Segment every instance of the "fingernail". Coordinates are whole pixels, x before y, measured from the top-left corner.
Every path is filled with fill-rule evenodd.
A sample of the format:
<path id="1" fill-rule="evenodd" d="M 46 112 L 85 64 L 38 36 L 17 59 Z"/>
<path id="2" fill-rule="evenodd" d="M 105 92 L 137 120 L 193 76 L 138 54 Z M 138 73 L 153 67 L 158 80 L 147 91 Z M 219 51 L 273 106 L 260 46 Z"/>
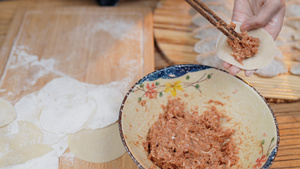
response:
<path id="1" fill-rule="evenodd" d="M 223 62 L 223 66 L 225 69 L 229 69 L 231 66 L 229 63 L 225 62 Z"/>
<path id="2" fill-rule="evenodd" d="M 245 75 L 248 77 L 253 75 L 254 73 L 254 71 L 245 71 Z"/>
<path id="3" fill-rule="evenodd" d="M 240 69 L 236 67 L 232 66 L 229 70 L 230 74 L 233 75 L 237 75 L 235 74 L 239 73 Z"/>

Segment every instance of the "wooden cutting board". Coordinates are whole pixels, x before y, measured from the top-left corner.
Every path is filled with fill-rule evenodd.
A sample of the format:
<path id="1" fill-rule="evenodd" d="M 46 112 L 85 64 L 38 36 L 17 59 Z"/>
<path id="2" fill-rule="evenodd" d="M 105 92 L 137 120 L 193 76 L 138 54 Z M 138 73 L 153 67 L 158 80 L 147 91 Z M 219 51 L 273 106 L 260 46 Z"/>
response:
<path id="1" fill-rule="evenodd" d="M 143 76 L 154 70 L 154 55 L 152 14 L 150 9 L 146 8 L 112 8 L 90 7 L 80 7 L 76 8 L 59 8 L 32 10 L 20 9 L 15 16 L 0 54 L 0 62 L 1 84 L 0 97 L 5 98 L 14 103 L 23 96 L 29 93 L 39 90 L 48 82 L 54 78 L 63 75 L 70 76 L 83 82 L 99 85 L 121 80 L 127 77 L 129 89 L 133 84 Z M 100 164 L 89 163 L 75 158 L 70 160 L 68 154 L 68 149 L 60 159 L 60 169 L 80 169 L 84 168 L 95 169 L 128 169 L 137 168 L 136 164 L 132 161 L 127 152 L 121 157 L 111 162 Z"/>
<path id="2" fill-rule="evenodd" d="M 192 22 L 192 17 L 197 13 L 183 0 L 160 0 L 154 14 L 154 29 L 155 39 L 159 48 L 166 57 L 174 64 L 186 64 L 197 63 L 195 59 L 198 54 L 193 50 L 194 46 L 199 40 L 192 37 L 192 31 L 197 28 Z M 237 75 L 255 87 L 262 95 L 271 101 L 300 101 L 300 77 L 293 75 L 288 72 L 282 75 L 271 78 L 265 78 L 254 75 L 250 77 L 246 77 L 242 72 Z M 300 56 L 300 52 L 294 49 L 281 49 L 285 57 L 284 61 L 289 68 L 297 62 L 292 57 L 296 55 Z"/>

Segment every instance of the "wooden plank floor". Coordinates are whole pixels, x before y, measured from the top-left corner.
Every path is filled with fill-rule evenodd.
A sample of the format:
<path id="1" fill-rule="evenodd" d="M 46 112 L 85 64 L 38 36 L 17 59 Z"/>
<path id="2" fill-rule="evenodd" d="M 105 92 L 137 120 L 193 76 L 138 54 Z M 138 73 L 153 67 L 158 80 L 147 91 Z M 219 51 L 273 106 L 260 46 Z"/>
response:
<path id="1" fill-rule="evenodd" d="M 274 163 L 271 168 L 277 169 L 292 168 L 300 168 L 300 102 L 295 102 L 293 103 L 282 103 L 278 104 L 274 103 L 270 103 L 271 106 L 276 116 L 278 123 L 280 131 L 280 142 L 279 151 Z M 3 44 L 10 25 L 15 14 L 20 7 L 25 7 L 36 8 L 43 7 L 66 6 L 95 6 L 98 4 L 92 0 L 74 0 L 72 1 L 66 0 L 10 0 L 8 1 L 0 1 L 0 49 Z M 121 0 L 119 6 L 144 6 L 151 7 L 154 9 L 157 1 L 155 0 Z M 173 64 L 164 57 L 159 50 L 156 50 L 155 63 L 156 69 L 171 65 Z M 2 62 L 0 58 L 0 64 L 6 64 Z M 130 167 L 135 168 L 135 165 Z"/>

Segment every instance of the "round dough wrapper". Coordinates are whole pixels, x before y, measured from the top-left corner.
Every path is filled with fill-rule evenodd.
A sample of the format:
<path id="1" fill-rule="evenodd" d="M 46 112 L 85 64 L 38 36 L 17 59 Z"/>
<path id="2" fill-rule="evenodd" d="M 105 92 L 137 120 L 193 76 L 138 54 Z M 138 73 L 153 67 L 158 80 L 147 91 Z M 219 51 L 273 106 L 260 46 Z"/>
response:
<path id="1" fill-rule="evenodd" d="M 69 77 L 62 77 L 54 79 L 46 84 L 38 93 L 38 100 L 42 103 L 40 104 L 44 105 L 52 101 L 53 100 L 66 95 L 77 93 L 85 93 L 87 90 L 86 86 L 81 82 L 73 78 Z"/>
<path id="2" fill-rule="evenodd" d="M 260 39 L 260 45 L 257 54 L 250 58 L 243 60 L 242 64 L 235 60 L 233 56 L 231 55 L 232 51 L 227 42 L 227 38 L 225 35 L 221 34 L 220 35 L 217 42 L 217 54 L 219 58 L 225 61 L 242 69 L 248 70 L 261 68 L 269 64 L 274 58 L 277 50 L 276 49 L 276 45 L 272 37 L 267 31 L 262 28 L 258 28 L 260 29 L 253 30 L 248 32 L 249 35 Z M 241 23 L 236 23 L 236 31 L 240 33 L 240 27 Z"/>
<path id="3" fill-rule="evenodd" d="M 43 141 L 43 134 L 41 130 L 35 125 L 32 123 L 20 121 L 19 122 L 15 121 L 4 127 L 0 128 L 0 153 L 6 153 L 13 149 L 15 149 L 18 147 L 24 146 L 28 146 L 34 144 L 41 144 Z"/>
<path id="4" fill-rule="evenodd" d="M 96 100 L 97 105 L 97 109 L 95 115 L 91 120 L 87 126 L 86 129 L 97 129 L 105 127 L 116 122 L 118 118 L 119 114 L 120 107 L 123 100 L 123 95 L 120 91 L 113 87 L 103 86 L 98 86 L 96 87 L 90 87 L 88 91 L 88 95 L 92 97 Z"/>
<path id="5" fill-rule="evenodd" d="M 84 94 L 67 94 L 49 102 L 42 110 L 40 117 L 40 122 L 42 129 L 43 129 L 51 133 L 55 133 L 64 134 L 74 133 L 80 130 L 85 127 L 85 126 L 94 114 L 97 106 L 94 98 L 88 96 Z"/>
<path id="6" fill-rule="evenodd" d="M 69 135 L 68 139 L 68 143 L 70 151 L 75 154 L 77 158 L 90 162 L 97 163 L 102 163 L 111 161 L 117 159 L 125 153 L 125 149 L 122 143 L 120 138 L 118 125 L 119 124 L 115 123 L 107 127 L 95 130 L 83 130 L 77 133 Z"/>
<path id="7" fill-rule="evenodd" d="M 39 119 L 40 114 L 42 107 L 39 101 L 38 100 L 38 94 L 36 91 L 35 93 L 31 93 L 21 98 L 15 105 L 17 116 L 16 120 L 21 121 L 26 121 L 34 123 L 36 123 Z"/>
<path id="8" fill-rule="evenodd" d="M 0 167 L 5 167 L 13 165 L 21 164 L 26 162 L 27 161 L 35 158 L 40 157 L 44 155 L 53 150 L 50 146 L 41 144 L 34 144 L 32 145 L 17 147 L 11 151 L 4 155 L 0 158 Z"/>
<path id="9" fill-rule="evenodd" d="M 1 98 L 0 99 L 0 127 L 2 127 L 8 124 L 16 118 L 16 111 L 13 105 L 6 100 Z"/>
<path id="10" fill-rule="evenodd" d="M 35 158 L 28 161 L 24 163 L 7 167 L 4 169 L 58 169 L 59 167 L 59 158 L 56 152 L 54 151 L 52 151 L 40 157 Z"/>

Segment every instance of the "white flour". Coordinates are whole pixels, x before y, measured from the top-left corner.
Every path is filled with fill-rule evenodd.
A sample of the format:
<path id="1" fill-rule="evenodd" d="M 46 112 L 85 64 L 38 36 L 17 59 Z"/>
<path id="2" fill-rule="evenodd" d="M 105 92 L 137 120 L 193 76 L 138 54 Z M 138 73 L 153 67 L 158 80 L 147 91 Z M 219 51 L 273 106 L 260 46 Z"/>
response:
<path id="1" fill-rule="evenodd" d="M 55 69 L 55 65 L 56 63 L 55 59 L 52 58 L 48 59 L 39 59 L 39 56 L 27 53 L 28 52 L 25 51 L 29 49 L 24 46 L 18 46 L 16 50 L 15 49 L 15 54 L 12 58 L 10 66 L 7 68 L 12 69 L 16 69 L 21 67 L 26 71 L 30 70 L 31 74 L 26 81 L 30 86 L 34 85 L 37 81 L 37 80 L 46 75 L 50 73 L 53 73 L 57 75 L 64 76 L 65 74 Z"/>
<path id="2" fill-rule="evenodd" d="M 63 163 L 68 163 L 72 165 L 74 163 L 75 155 L 71 152 L 67 152 L 69 153 L 64 153 L 62 156 Z"/>
<path id="3" fill-rule="evenodd" d="M 3 168 L 0 169 L 58 169 L 59 163 L 58 157 L 55 151 L 52 151 L 42 156 L 28 161 L 23 164 L 15 165 Z"/>
<path id="4" fill-rule="evenodd" d="M 48 104 L 51 103 L 51 107 L 62 107 L 58 101 L 61 97 L 68 97 L 66 94 L 77 95 L 78 91 L 73 82 L 66 84 L 58 84 L 49 88 L 45 87 L 41 90 L 27 95 L 20 99 L 15 105 L 17 112 L 17 120 L 12 123 L 17 124 L 18 121 L 25 121 L 32 122 L 42 130 L 44 139 L 42 144 L 50 145 L 55 151 L 38 158 L 27 161 L 26 163 L 9 167 L 7 169 L 58 169 L 58 157 L 63 156 L 63 160 L 67 160 L 73 163 L 75 157 L 73 153 L 69 153 L 63 154 L 68 147 L 67 140 L 68 133 L 60 130 L 62 128 L 67 128 L 74 123 L 79 124 L 74 120 L 67 123 L 60 122 L 60 127 L 54 130 L 50 129 L 53 133 L 48 132 L 42 127 L 48 120 L 55 124 L 56 119 L 65 116 L 45 116 L 41 126 L 41 112 L 45 111 L 45 107 L 49 110 Z M 29 46 L 22 45 L 18 39 L 16 45 L 13 49 L 3 76 L 1 77 L 0 86 L 2 86 L 5 77 L 5 82 L 15 81 L 14 79 L 22 80 L 22 85 L 16 88 L 12 91 L 9 89 L 0 89 L 0 93 L 5 93 L 5 97 L 12 97 L 17 96 L 27 91 L 31 91 L 34 86 L 39 84 L 40 80 L 50 75 L 50 77 L 60 77 L 74 79 L 58 69 L 58 67 L 72 61 L 73 58 L 83 57 L 75 51 L 71 51 L 63 60 L 58 61 L 53 58 L 45 59 L 31 51 Z M 90 122 L 93 122 L 90 128 L 97 129 L 113 123 L 118 119 L 118 111 L 124 96 L 137 78 L 143 76 L 143 59 L 139 59 L 143 54 L 143 46 L 141 41 L 141 48 L 137 49 L 138 54 L 131 60 L 127 60 L 126 51 L 117 64 L 112 64 L 112 69 L 117 70 L 120 66 L 121 70 L 127 71 L 122 80 L 112 82 L 108 84 L 101 85 L 97 85 L 82 83 L 86 89 L 79 89 L 83 92 L 87 92 L 89 88 L 95 88 L 97 94 L 97 88 L 113 89 L 114 91 L 118 91 L 122 94 L 116 94 L 111 99 L 115 104 L 111 104 L 108 100 L 105 100 L 105 96 L 109 96 L 111 90 L 104 91 L 101 95 L 94 96 L 102 103 L 97 112 L 100 118 L 97 122 L 93 120 L 96 115 L 89 113 L 81 114 L 77 112 L 78 118 L 73 119 L 86 119 L 74 130 L 68 130 L 74 132 L 88 126 Z M 110 37 L 114 38 L 114 42 L 120 40 L 130 40 L 135 42 L 132 44 L 139 44 L 138 40 L 143 40 L 142 33 L 140 29 L 141 24 L 134 21 L 131 17 L 143 17 L 138 14 L 134 13 L 135 14 L 123 20 L 118 19 L 118 16 L 102 16 L 94 23 L 83 24 L 79 25 L 65 35 L 62 36 L 79 38 L 76 34 L 89 30 L 88 37 L 104 32 L 108 33 Z M 79 76 L 85 76 L 85 69 L 79 69 L 73 65 L 69 65 L 70 68 L 74 68 L 76 73 L 83 73 Z M 9 72 L 19 72 L 14 76 L 4 77 L 9 69 Z M 10 135 L 18 132 L 16 127 L 6 133 Z M 89 38 L 81 40 L 84 40 L 83 44 L 90 44 Z M 71 110 L 74 105 L 70 104 L 67 107 Z M 72 115 L 69 110 L 69 113 L 65 119 Z M 60 110 L 61 115 L 66 111 Z M 70 76 L 77 77 L 77 74 Z M 67 102 L 68 98 L 63 101 Z M 52 131 L 60 131 L 57 133 Z M 58 54 L 55 56 L 62 56 Z M 85 46 L 80 47 L 85 48 Z"/>
<path id="5" fill-rule="evenodd" d="M 132 72 L 133 75 L 127 77 L 120 81 L 115 81 L 108 84 L 100 85 L 96 85 L 80 82 L 75 79 L 68 77 L 63 77 L 55 79 L 46 84 L 41 90 L 27 95 L 22 98 L 15 104 L 17 116 L 17 120 L 29 121 L 37 125 L 42 131 L 44 135 L 44 139 L 43 143 L 51 146 L 55 151 L 58 157 L 62 155 L 68 147 L 67 140 L 68 132 L 63 134 L 59 131 L 67 131 L 77 132 L 86 126 L 90 129 L 96 129 L 105 127 L 117 121 L 120 107 L 124 95 L 122 91 L 127 92 L 130 84 L 131 84 L 137 71 L 134 67 L 128 72 Z M 92 107 L 94 106 L 88 106 L 87 102 L 80 102 L 80 104 L 73 105 L 73 100 L 64 99 L 70 96 L 75 97 L 79 97 L 84 99 L 85 92 L 90 98 L 96 99 L 96 110 L 95 114 L 87 113 L 83 110 L 74 112 L 78 113 L 73 113 L 73 107 L 77 105 Z M 47 118 L 40 115 L 46 107 L 48 112 L 50 111 L 52 106 L 54 109 L 58 107 L 62 110 L 53 112 L 59 112 L 59 114 L 53 113 L 48 113 Z M 55 131 L 52 133 L 48 132 L 42 127 L 43 125 L 50 126 L 54 126 L 57 127 L 48 131 Z M 130 64 L 125 66 L 131 66 L 136 64 L 135 60 L 128 63 Z M 83 123 L 76 122 L 76 119 L 83 119 Z M 61 106 L 60 99 L 63 98 L 64 106 Z M 72 120 L 67 123 L 65 123 L 63 119 Z M 9 134 L 17 132 L 18 131 L 10 131 Z M 58 125 L 52 125 L 59 123 L 59 127 L 57 128 Z M 80 92 L 76 90 L 80 88 Z M 68 129 L 72 126 L 72 130 Z"/>
<path id="6" fill-rule="evenodd" d="M 113 38 L 117 39 L 124 40 L 124 38 L 129 38 L 133 40 L 135 40 L 137 36 L 135 35 L 140 31 L 135 31 L 134 27 L 136 26 L 136 22 L 131 19 L 130 20 L 118 19 L 118 16 L 108 16 L 104 17 L 104 15 L 97 24 L 91 25 L 91 29 L 90 29 L 92 33 L 95 33 L 99 31 L 103 31 L 107 32 L 111 34 Z"/>

